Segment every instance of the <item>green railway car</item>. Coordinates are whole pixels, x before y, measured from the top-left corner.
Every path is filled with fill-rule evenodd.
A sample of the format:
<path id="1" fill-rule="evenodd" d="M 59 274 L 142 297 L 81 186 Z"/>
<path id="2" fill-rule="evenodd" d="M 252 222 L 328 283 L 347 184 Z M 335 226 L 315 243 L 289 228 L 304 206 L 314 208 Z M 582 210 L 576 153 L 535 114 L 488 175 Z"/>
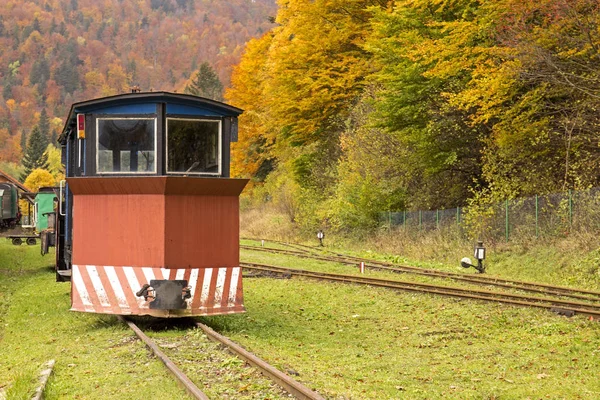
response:
<path id="1" fill-rule="evenodd" d="M 11 228 L 18 224 L 20 219 L 20 214 L 18 202 L 18 192 L 16 186 L 10 183 L 0 183 L 0 228 Z"/>
<path id="2" fill-rule="evenodd" d="M 54 226 L 49 226 L 48 216 L 55 212 L 55 201 L 58 201 L 54 188 L 40 188 L 39 192 L 36 194 L 34 202 L 35 212 L 35 228 L 38 233 L 48 229 L 54 229 Z"/>

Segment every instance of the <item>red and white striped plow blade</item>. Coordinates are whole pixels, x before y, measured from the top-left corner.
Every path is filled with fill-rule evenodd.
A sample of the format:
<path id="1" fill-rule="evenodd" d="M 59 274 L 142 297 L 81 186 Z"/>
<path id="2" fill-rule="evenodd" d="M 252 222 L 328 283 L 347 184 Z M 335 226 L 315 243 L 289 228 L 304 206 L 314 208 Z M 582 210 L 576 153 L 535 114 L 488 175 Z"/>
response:
<path id="1" fill-rule="evenodd" d="M 72 272 L 71 311 L 125 315 L 149 315 L 161 317 L 177 317 L 228 314 L 244 312 L 242 289 L 242 276 L 240 267 L 172 269 L 144 267 L 73 265 Z M 188 308 L 177 310 L 164 310 L 150 309 L 149 302 L 135 295 L 145 283 L 149 284 L 151 280 L 187 280 L 191 290 L 191 298 L 186 301 Z"/>

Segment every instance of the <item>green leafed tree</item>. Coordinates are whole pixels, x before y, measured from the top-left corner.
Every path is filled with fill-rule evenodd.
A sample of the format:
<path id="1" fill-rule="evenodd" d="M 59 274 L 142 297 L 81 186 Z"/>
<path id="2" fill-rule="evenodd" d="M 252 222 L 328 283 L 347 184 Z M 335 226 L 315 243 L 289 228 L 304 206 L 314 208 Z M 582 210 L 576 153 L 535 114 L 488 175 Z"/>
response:
<path id="1" fill-rule="evenodd" d="M 517 84 L 513 85 L 513 96 L 496 124 L 485 159 L 484 171 L 487 179 L 494 184 L 496 191 L 521 196 L 570 189 L 584 189 L 599 185 L 600 150 L 597 144 L 600 131 L 600 63 L 600 4 L 595 0 L 560 1 L 506 0 L 505 11 L 498 20 L 498 36 L 502 43 L 515 49 L 512 63 L 518 66 Z"/>
<path id="2" fill-rule="evenodd" d="M 201 64 L 199 69 L 193 77 L 190 83 L 185 87 L 185 93 L 208 98 L 219 101 L 223 101 L 223 85 L 214 69 L 206 62 Z"/>
<path id="3" fill-rule="evenodd" d="M 83 62 L 79 59 L 78 52 L 78 45 L 76 39 L 70 39 L 67 43 L 61 50 L 61 58 L 62 60 L 59 66 L 54 72 L 54 79 L 58 85 L 62 87 L 65 93 L 71 94 L 80 87 L 80 81 L 78 67 Z"/>
<path id="4" fill-rule="evenodd" d="M 485 137 L 489 131 L 484 124 L 469 124 L 472 110 L 458 108 L 451 100 L 470 83 L 474 67 L 484 62 L 488 43 L 485 29 L 476 23 L 477 2 L 467 0 L 450 3 L 430 10 L 428 0 L 397 2 L 393 11 L 381 10 L 376 13 L 372 23 L 373 31 L 365 46 L 373 54 L 376 71 L 370 78 L 379 85 L 375 100 L 373 122 L 386 131 L 406 149 L 396 157 L 395 175 L 407 177 L 401 181 L 409 196 L 408 208 L 450 208 L 462 203 L 470 194 L 470 189 L 481 181 L 481 160 Z"/>
<path id="5" fill-rule="evenodd" d="M 25 130 L 21 130 L 20 137 L 20 141 L 21 149 L 25 149 L 27 145 L 27 136 Z"/>
<path id="6" fill-rule="evenodd" d="M 50 138 L 50 127 L 48 115 L 45 108 L 43 108 L 40 114 L 40 116 L 38 126 L 41 133 L 43 135 L 48 138 L 49 136 Z"/>
<path id="7" fill-rule="evenodd" d="M 31 69 L 29 78 L 32 85 L 38 84 L 45 87 L 46 83 L 50 77 L 50 67 L 46 58 L 42 58 L 34 62 Z"/>
<path id="8" fill-rule="evenodd" d="M 46 150 L 49 144 L 48 137 L 41 132 L 38 126 L 35 126 L 29 138 L 22 163 L 25 170 L 21 176 L 21 180 L 25 180 L 30 173 L 37 168 L 46 169 L 48 168 L 48 160 Z"/>

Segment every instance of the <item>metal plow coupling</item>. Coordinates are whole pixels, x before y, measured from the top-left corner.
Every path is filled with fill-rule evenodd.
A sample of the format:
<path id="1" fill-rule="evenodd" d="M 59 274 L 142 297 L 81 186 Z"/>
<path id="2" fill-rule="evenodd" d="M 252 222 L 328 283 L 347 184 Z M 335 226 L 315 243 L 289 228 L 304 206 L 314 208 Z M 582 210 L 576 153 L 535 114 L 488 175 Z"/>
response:
<path id="1" fill-rule="evenodd" d="M 246 269 L 262 271 L 290 276 L 299 276 L 321 280 L 367 285 L 399 290 L 434 294 L 465 299 L 469 299 L 496 302 L 518 306 L 531 307 L 545 309 L 559 314 L 571 316 L 577 314 L 588 316 L 594 319 L 600 319 L 600 304 L 592 302 L 572 301 L 549 297 L 535 297 L 506 292 L 492 291 L 477 289 L 453 287 L 414 282 L 369 278 L 353 275 L 346 275 L 318 272 L 252 263 L 242 263 L 241 266 Z"/>

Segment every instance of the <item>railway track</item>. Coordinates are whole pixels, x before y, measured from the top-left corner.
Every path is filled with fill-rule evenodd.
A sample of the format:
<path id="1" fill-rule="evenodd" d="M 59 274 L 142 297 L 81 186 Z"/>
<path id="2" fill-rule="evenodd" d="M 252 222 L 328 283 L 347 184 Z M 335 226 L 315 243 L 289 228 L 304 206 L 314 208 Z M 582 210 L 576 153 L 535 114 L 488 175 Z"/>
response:
<path id="1" fill-rule="evenodd" d="M 197 328 L 201 329 L 208 338 L 219 343 L 232 353 L 258 370 L 263 375 L 277 384 L 296 399 L 309 400 L 325 400 L 322 396 L 303 385 L 292 378 L 273 367 L 258 357 L 244 349 L 227 338 L 216 332 L 206 325 L 196 322 L 195 324 Z M 138 338 L 144 342 L 157 358 L 159 358 L 174 377 L 185 389 L 193 398 L 201 400 L 209 400 L 210 399 L 160 348 L 160 346 L 144 333 L 135 323 L 128 319 L 123 317 L 118 317 L 132 329 Z"/>
<path id="2" fill-rule="evenodd" d="M 338 263 L 355 266 L 363 261 L 366 269 L 379 270 L 437 278 L 478 285 L 496 287 L 552 296 L 558 296 L 592 302 L 600 302 L 600 292 L 596 291 L 551 285 L 539 283 L 513 280 L 487 275 L 480 275 L 464 274 L 390 263 L 357 257 L 340 254 L 329 256 L 315 253 L 311 251 L 274 249 L 268 247 L 240 246 L 242 249 L 265 252 Z"/>
<path id="3" fill-rule="evenodd" d="M 588 316 L 594 319 L 600 319 L 600 305 L 593 302 L 587 302 L 568 300 L 556 297 L 537 297 L 505 292 L 501 292 L 470 288 L 462 288 L 416 282 L 391 280 L 351 275 L 346 275 L 311 271 L 253 263 L 240 263 L 244 269 L 260 271 L 270 274 L 279 274 L 291 277 L 295 276 L 337 282 L 359 284 L 413 292 L 427 293 L 458 298 L 488 301 L 519 306 L 531 307 L 549 310 L 561 314 L 571 316 L 577 314 Z"/>

